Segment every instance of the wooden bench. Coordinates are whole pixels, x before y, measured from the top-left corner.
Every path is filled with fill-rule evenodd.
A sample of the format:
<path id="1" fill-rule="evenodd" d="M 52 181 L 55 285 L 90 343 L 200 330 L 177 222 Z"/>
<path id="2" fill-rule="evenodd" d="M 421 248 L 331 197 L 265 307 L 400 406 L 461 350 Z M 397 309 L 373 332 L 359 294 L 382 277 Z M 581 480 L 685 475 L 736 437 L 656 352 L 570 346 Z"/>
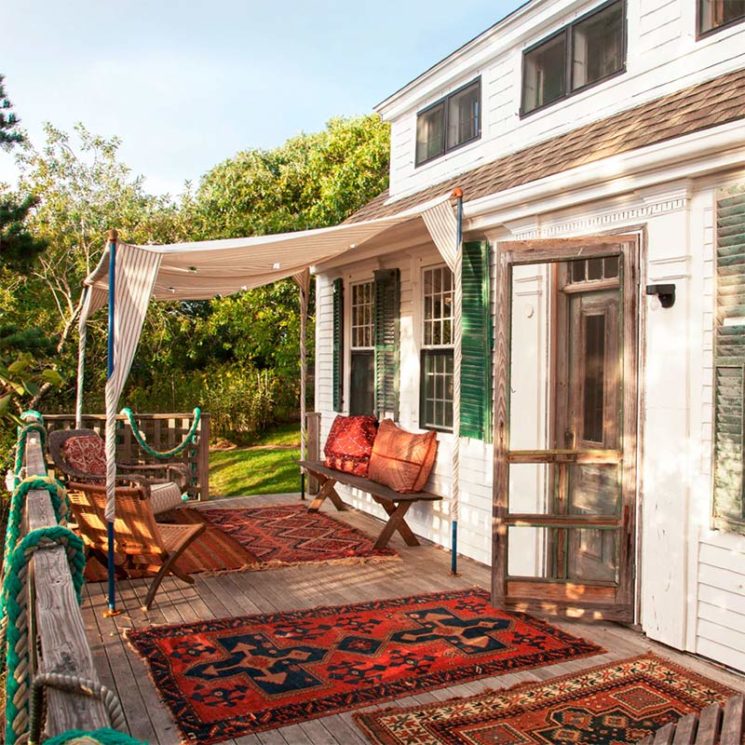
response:
<path id="1" fill-rule="evenodd" d="M 309 511 L 318 511 L 325 499 L 329 498 L 339 511 L 347 509 L 335 488 L 337 482 L 370 494 L 376 503 L 380 504 L 388 515 L 388 520 L 385 524 L 375 543 L 375 548 L 380 549 L 386 547 L 394 532 L 397 530 L 407 545 L 412 546 L 421 545 L 405 520 L 405 515 L 413 503 L 420 501 L 439 501 L 443 497 L 428 492 L 398 493 L 383 485 L 365 478 L 342 472 L 326 467 L 322 462 L 301 460 L 300 465 L 320 482 L 320 491 L 308 507 Z"/>
<path id="2" fill-rule="evenodd" d="M 675 723 L 667 724 L 655 733 L 640 741 L 637 745 L 741 745 L 743 741 L 743 725 L 745 710 L 743 695 L 731 697 L 724 705 L 723 712 L 719 704 L 712 704 L 702 710 L 700 715 L 690 714 L 683 717 Z"/>

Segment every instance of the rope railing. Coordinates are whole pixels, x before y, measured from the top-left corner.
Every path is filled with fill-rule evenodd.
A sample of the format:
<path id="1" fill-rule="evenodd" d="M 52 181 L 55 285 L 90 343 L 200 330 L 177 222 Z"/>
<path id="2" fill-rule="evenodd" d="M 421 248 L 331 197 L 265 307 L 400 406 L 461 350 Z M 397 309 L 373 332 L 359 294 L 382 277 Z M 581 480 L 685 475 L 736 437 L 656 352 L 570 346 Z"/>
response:
<path id="1" fill-rule="evenodd" d="M 198 431 L 201 418 L 201 409 L 197 406 L 193 412 L 193 419 L 192 424 L 183 441 L 175 447 L 165 451 L 157 451 L 148 444 L 139 428 L 134 414 L 128 406 L 121 410 L 120 414 L 125 416 L 132 430 L 133 436 L 142 450 L 148 455 L 160 460 L 165 460 L 173 458 L 181 454 L 188 447 L 193 444 Z"/>
<path id="2" fill-rule="evenodd" d="M 71 742 L 80 736 L 93 743 L 130 745 L 137 742 L 118 730 L 125 727 L 124 715 L 115 694 L 98 682 L 79 607 L 82 597 L 85 556 L 82 540 L 65 525 L 69 508 L 66 492 L 62 484 L 46 475 L 43 453 L 46 432 L 39 412 L 26 412 L 19 427 L 14 474 L 15 478 L 5 539 L 3 573 L 0 597 L 0 665 L 5 667 L 5 707 L 4 742 L 8 745 L 39 744 L 43 727 L 43 692 L 47 690 L 46 727 L 54 742 Z M 59 643 L 60 629 L 67 639 L 62 650 Z M 41 654 L 33 653 L 37 644 Z M 80 707 L 81 699 L 90 703 Z M 35 572 L 29 572 L 33 560 Z M 65 675 L 56 673 L 65 668 Z"/>

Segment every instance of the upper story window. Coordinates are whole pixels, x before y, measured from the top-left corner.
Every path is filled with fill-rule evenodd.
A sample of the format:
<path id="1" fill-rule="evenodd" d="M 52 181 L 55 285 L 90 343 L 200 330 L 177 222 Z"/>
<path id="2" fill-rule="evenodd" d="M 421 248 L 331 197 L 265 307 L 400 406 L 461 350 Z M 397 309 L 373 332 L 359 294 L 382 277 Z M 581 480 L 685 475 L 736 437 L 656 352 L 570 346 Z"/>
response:
<path id="1" fill-rule="evenodd" d="M 701 35 L 709 33 L 737 22 L 745 20 L 745 0 L 698 0 L 698 30 Z"/>
<path id="2" fill-rule="evenodd" d="M 479 78 L 430 106 L 417 115 L 416 165 L 426 162 L 479 137 L 481 133 L 481 88 Z"/>
<path id="3" fill-rule="evenodd" d="M 453 420 L 453 274 L 445 265 L 424 270 L 423 275 L 423 334 L 420 391 L 420 427 L 452 431 Z"/>
<path id="4" fill-rule="evenodd" d="M 625 38 L 625 0 L 613 0 L 588 14 L 524 52 L 523 67 L 522 114 L 524 115 L 608 78 L 624 70 L 626 49 Z"/>

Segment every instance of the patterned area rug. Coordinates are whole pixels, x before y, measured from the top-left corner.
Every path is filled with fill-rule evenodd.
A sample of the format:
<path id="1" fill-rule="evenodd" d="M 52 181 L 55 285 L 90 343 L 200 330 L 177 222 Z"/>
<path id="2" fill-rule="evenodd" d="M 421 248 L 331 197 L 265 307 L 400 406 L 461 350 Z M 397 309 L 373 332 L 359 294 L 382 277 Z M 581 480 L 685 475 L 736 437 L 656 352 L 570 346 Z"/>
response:
<path id="1" fill-rule="evenodd" d="M 735 691 L 661 658 L 649 654 L 539 683 L 522 684 L 505 691 L 493 691 L 472 697 L 406 709 L 396 708 L 355 715 L 357 722 L 374 743 L 381 745 L 520 745 L 566 743 L 601 745 L 631 745 L 684 714 L 702 709 L 709 703 L 727 700 Z"/>
<path id="2" fill-rule="evenodd" d="M 158 521 L 174 523 L 206 523 L 207 529 L 185 551 L 178 561 L 179 566 L 189 573 L 268 569 L 305 563 L 356 563 L 400 558 L 393 548 L 375 549 L 373 540 L 360 531 L 323 513 L 309 513 L 304 504 L 235 509 L 223 508 L 198 509 L 184 508 L 159 515 Z M 86 567 L 86 580 L 91 581 L 105 581 L 107 577 L 106 568 L 92 557 Z M 138 569 L 130 574 L 131 578 L 144 577 L 148 572 Z"/>
<path id="3" fill-rule="evenodd" d="M 397 557 L 396 551 L 390 548 L 376 549 L 372 539 L 360 531 L 320 512 L 309 513 L 305 504 L 266 506 L 247 509 L 210 508 L 199 511 L 201 518 L 229 535 L 256 557 L 262 568 L 291 565 L 309 562 L 320 562 L 345 561 L 356 562 L 383 557 Z"/>
<path id="4" fill-rule="evenodd" d="M 334 713 L 462 681 L 544 665 L 603 652 L 601 648 L 530 616 L 497 610 L 488 604 L 489 594 L 479 589 L 438 593 L 384 601 L 160 627 L 129 631 L 129 641 L 148 663 L 151 675 L 185 737 L 206 744 Z"/>
<path id="5" fill-rule="evenodd" d="M 218 528 L 207 523 L 206 530 L 189 545 L 178 560 L 179 567 L 190 574 L 206 572 L 212 573 L 260 568 L 257 558 L 237 540 Z M 160 521 L 178 523 L 199 523 L 206 522 L 201 518 L 202 512 L 191 508 L 185 508 L 158 516 Z M 107 567 L 91 556 L 86 564 L 85 575 L 86 581 L 107 581 Z M 132 579 L 156 574 L 139 568 L 135 570 L 129 570 L 128 576 Z"/>

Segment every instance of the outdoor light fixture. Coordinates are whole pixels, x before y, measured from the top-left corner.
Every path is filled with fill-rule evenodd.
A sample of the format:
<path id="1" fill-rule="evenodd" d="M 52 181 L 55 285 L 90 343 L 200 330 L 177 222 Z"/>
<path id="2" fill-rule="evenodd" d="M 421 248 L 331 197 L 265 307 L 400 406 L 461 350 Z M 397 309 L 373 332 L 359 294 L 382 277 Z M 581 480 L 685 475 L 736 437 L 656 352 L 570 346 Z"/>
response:
<path id="1" fill-rule="evenodd" d="M 651 284 L 646 286 L 646 295 L 656 295 L 660 302 L 662 308 L 671 308 L 675 302 L 675 294 L 676 288 L 675 284 Z"/>

